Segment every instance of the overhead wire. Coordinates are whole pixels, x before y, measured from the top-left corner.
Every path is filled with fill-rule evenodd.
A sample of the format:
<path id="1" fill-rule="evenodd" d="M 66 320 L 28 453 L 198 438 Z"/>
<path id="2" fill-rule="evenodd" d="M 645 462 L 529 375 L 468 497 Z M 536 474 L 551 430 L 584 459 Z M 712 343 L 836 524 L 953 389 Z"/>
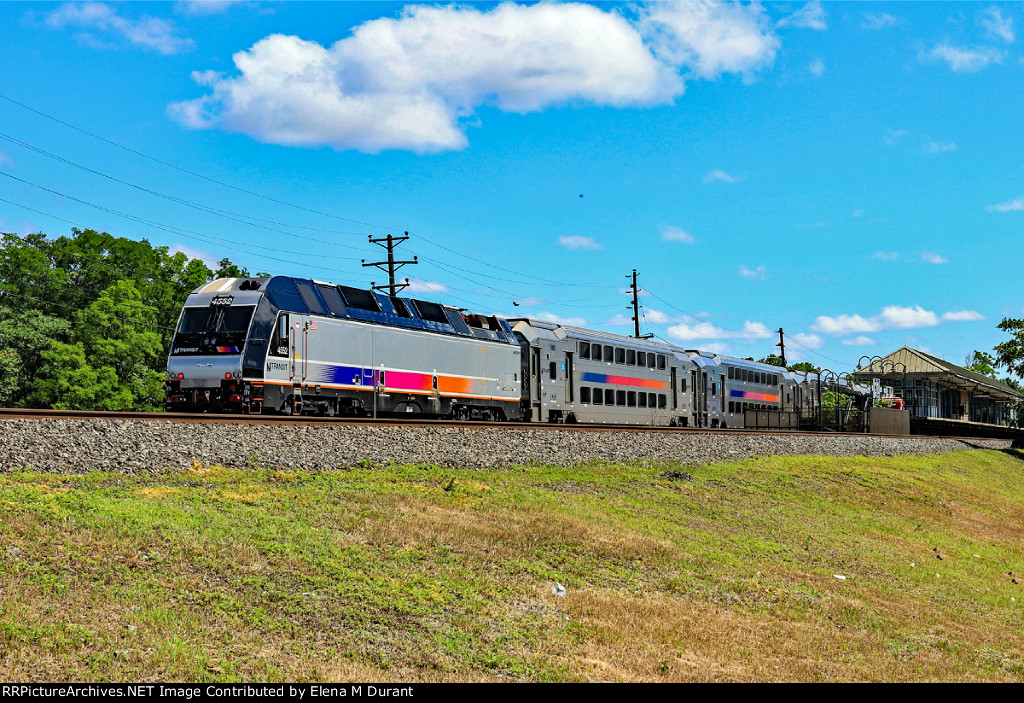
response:
<path id="1" fill-rule="evenodd" d="M 297 209 L 308 213 L 383 230 L 401 231 L 401 228 L 382 225 L 344 217 L 296 204 L 228 183 L 180 166 L 110 140 L 39 110 L 0 93 L 0 99 L 92 138 L 150 161 L 224 187 L 258 198 Z M 535 276 L 497 265 L 451 248 L 428 237 L 419 231 L 414 231 L 417 237 L 431 245 L 489 268 L 513 275 L 525 280 L 506 279 L 507 282 L 526 283 L 531 282 L 549 285 L 603 289 L 614 288 L 615 286 L 562 281 Z M 270 221 L 281 226 L 302 227 L 304 226 Z M 55 155 L 45 154 L 55 158 L 64 159 Z M 82 167 L 66 159 L 69 164 Z"/>

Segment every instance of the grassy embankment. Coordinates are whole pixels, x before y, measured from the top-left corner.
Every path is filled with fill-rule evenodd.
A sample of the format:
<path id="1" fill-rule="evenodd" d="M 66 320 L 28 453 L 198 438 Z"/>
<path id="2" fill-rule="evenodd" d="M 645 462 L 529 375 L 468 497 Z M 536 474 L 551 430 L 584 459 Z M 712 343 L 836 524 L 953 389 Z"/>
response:
<path id="1" fill-rule="evenodd" d="M 197 466 L 190 472 L 160 476 L 0 474 L 0 680 L 412 680 L 1021 680 L 1024 676 L 1024 586 L 1012 582 L 1024 564 L 1024 457 L 990 450 L 925 457 L 870 458 L 788 457 L 689 467 L 588 465 L 569 470 L 544 466 L 504 471 L 455 471 L 429 467 L 390 467 L 316 473 Z M 551 595 L 556 580 L 568 587 L 564 599 Z"/>

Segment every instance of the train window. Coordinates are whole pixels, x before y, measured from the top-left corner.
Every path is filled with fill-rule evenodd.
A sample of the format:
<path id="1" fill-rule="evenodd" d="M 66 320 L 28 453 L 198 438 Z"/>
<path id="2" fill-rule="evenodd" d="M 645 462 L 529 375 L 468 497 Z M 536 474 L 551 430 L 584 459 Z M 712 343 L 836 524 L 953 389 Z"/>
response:
<path id="1" fill-rule="evenodd" d="M 216 309 L 211 307 L 204 308 L 185 308 L 180 327 L 179 332 L 186 334 L 206 333 Z"/>
<path id="2" fill-rule="evenodd" d="M 248 329 L 253 312 L 255 306 L 236 306 L 222 309 L 217 325 L 216 331 L 223 333 L 245 333 Z"/>
<path id="3" fill-rule="evenodd" d="M 755 372 L 754 377 L 754 382 L 760 385 L 763 381 L 761 372 Z"/>
<path id="4" fill-rule="evenodd" d="M 401 299 L 396 296 L 388 296 L 393 305 L 398 316 L 405 318 L 411 318 L 412 316 L 404 300 Z"/>
<path id="5" fill-rule="evenodd" d="M 627 407 L 636 407 L 637 403 L 636 396 L 636 391 L 627 391 Z"/>
<path id="6" fill-rule="evenodd" d="M 734 375 L 735 369 L 732 367 L 728 367 L 728 373 L 727 371 L 728 379 L 732 380 L 734 379 Z"/>
<path id="7" fill-rule="evenodd" d="M 637 352 L 637 366 L 647 366 L 646 352 Z"/>
<path id="8" fill-rule="evenodd" d="M 319 284 L 316 285 L 325 301 L 330 312 L 335 316 L 341 317 L 346 315 L 346 311 L 344 303 L 340 294 L 336 287 Z"/>
<path id="9" fill-rule="evenodd" d="M 778 375 L 773 375 L 772 378 L 772 385 L 775 386 L 779 385 L 779 379 Z"/>
<path id="10" fill-rule="evenodd" d="M 638 393 L 637 401 L 638 407 L 643 408 L 647 408 L 647 393 L 643 392 Z"/>
<path id="11" fill-rule="evenodd" d="M 615 363 L 620 364 L 625 364 L 625 349 L 616 347 L 615 350 Z"/>
<path id="12" fill-rule="evenodd" d="M 626 364 L 632 366 L 637 364 L 636 354 L 635 350 L 630 349 L 626 351 Z"/>
<path id="13" fill-rule="evenodd" d="M 307 281 L 296 279 L 294 282 L 299 292 L 300 296 L 310 312 L 316 314 L 327 314 L 315 293 L 311 284 Z"/>
<path id="14" fill-rule="evenodd" d="M 667 399 L 665 394 L 658 394 L 658 409 L 665 409 L 667 406 Z"/>
<path id="15" fill-rule="evenodd" d="M 613 362 L 613 347 L 607 345 L 603 347 L 603 361 L 609 363 Z"/>
<path id="16" fill-rule="evenodd" d="M 680 391 L 684 393 L 687 391 L 687 380 L 685 377 L 681 379 L 681 384 Z"/>
<path id="17" fill-rule="evenodd" d="M 666 357 L 663 355 L 657 355 L 657 368 L 662 370 L 666 368 Z"/>
<path id="18" fill-rule="evenodd" d="M 553 380 L 557 379 L 557 367 L 556 362 L 550 362 L 549 367 L 549 377 Z"/>
<path id="19" fill-rule="evenodd" d="M 786 402 L 788 405 L 791 401 L 791 394 L 787 392 L 786 397 Z"/>
<path id="20" fill-rule="evenodd" d="M 289 357 L 288 341 L 289 325 L 288 315 L 285 313 L 281 313 L 278 318 L 271 341 L 271 346 L 268 353 L 272 356 Z"/>
<path id="21" fill-rule="evenodd" d="M 713 397 L 716 396 L 717 388 L 717 383 L 712 383 L 711 386 L 711 394 Z"/>
<path id="22" fill-rule="evenodd" d="M 420 318 L 429 321 L 447 324 L 451 324 L 445 313 L 441 305 L 432 302 L 412 299 L 412 304 Z"/>
<path id="23" fill-rule="evenodd" d="M 593 388 L 593 404 L 598 405 L 603 404 L 603 390 L 600 388 Z"/>
<path id="24" fill-rule="evenodd" d="M 656 394 L 652 393 L 648 393 L 648 401 L 649 407 L 654 408 L 656 403 Z"/>
<path id="25" fill-rule="evenodd" d="M 741 376 L 739 380 L 746 382 L 748 379 L 748 372 L 746 369 L 742 369 L 741 371 L 740 369 L 740 376 Z"/>
<path id="26" fill-rule="evenodd" d="M 580 341 L 578 345 L 578 351 L 580 359 L 590 359 L 590 345 L 588 342 L 584 342 Z"/>
<path id="27" fill-rule="evenodd" d="M 372 292 L 365 290 L 348 286 L 340 285 L 337 287 L 346 305 L 352 308 L 375 312 L 380 312 L 380 308 L 376 298 Z"/>
<path id="28" fill-rule="evenodd" d="M 591 389 L 588 387 L 580 387 L 580 402 L 584 404 L 589 404 L 591 401 Z"/>
<path id="29" fill-rule="evenodd" d="M 729 408 L 728 412 L 730 413 L 734 413 L 735 411 L 735 404 L 733 401 L 729 401 Z"/>
<path id="30" fill-rule="evenodd" d="M 626 391 L 619 390 L 615 391 L 616 397 L 616 406 L 626 406 Z"/>
<path id="31" fill-rule="evenodd" d="M 656 366 L 655 354 L 649 352 L 648 355 L 648 364 L 647 364 L 649 368 L 654 369 Z"/>

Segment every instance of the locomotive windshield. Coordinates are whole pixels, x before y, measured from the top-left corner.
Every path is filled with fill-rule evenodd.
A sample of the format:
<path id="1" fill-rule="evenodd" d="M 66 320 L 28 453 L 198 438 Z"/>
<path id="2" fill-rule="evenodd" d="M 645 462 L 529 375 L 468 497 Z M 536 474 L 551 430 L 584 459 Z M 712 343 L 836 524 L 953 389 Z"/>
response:
<path id="1" fill-rule="evenodd" d="M 171 351 L 171 355 L 239 353 L 244 345 L 246 335 L 255 306 L 185 308 Z"/>

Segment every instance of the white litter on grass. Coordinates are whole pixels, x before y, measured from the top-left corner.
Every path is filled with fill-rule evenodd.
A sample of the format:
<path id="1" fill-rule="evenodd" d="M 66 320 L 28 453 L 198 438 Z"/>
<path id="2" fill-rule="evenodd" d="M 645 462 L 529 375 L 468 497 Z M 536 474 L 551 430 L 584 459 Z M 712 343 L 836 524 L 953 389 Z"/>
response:
<path id="1" fill-rule="evenodd" d="M 552 594 L 557 597 L 564 597 L 566 592 L 565 586 L 557 582 L 552 587 Z"/>
<path id="2" fill-rule="evenodd" d="M 916 567 L 916 563 L 911 563 L 910 566 L 912 567 Z"/>
<path id="3" fill-rule="evenodd" d="M 838 579 L 839 580 L 843 580 L 845 581 L 847 577 L 843 575 L 834 574 L 834 578 Z"/>
<path id="4" fill-rule="evenodd" d="M 978 558 L 980 558 L 980 555 L 974 554 L 973 557 Z"/>
<path id="5" fill-rule="evenodd" d="M 936 578 L 941 578 L 939 573 L 936 573 Z"/>

